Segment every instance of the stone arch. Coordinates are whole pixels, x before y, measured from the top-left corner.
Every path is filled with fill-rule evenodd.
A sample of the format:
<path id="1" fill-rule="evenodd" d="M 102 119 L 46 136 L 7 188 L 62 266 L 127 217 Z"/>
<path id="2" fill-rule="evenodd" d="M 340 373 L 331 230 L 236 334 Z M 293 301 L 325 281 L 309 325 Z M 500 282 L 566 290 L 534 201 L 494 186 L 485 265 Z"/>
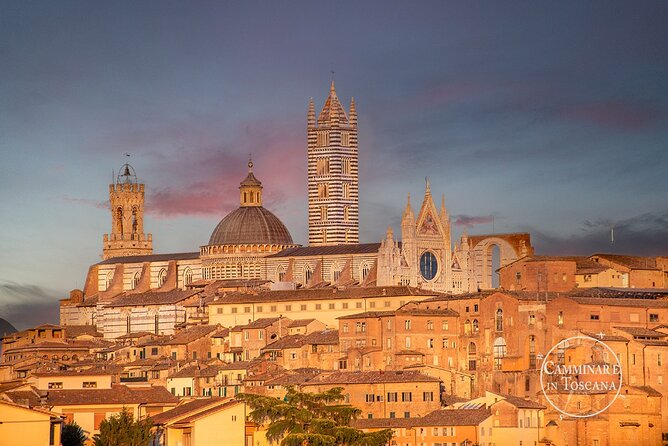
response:
<path id="1" fill-rule="evenodd" d="M 530 241 L 530 235 L 527 233 L 515 233 L 511 234 L 499 234 L 470 236 L 469 239 L 472 255 L 474 274 L 477 284 L 480 289 L 492 289 L 493 266 L 492 259 L 493 250 L 498 247 L 499 251 L 499 268 L 513 262 L 522 257 L 533 254 L 533 248 Z"/>

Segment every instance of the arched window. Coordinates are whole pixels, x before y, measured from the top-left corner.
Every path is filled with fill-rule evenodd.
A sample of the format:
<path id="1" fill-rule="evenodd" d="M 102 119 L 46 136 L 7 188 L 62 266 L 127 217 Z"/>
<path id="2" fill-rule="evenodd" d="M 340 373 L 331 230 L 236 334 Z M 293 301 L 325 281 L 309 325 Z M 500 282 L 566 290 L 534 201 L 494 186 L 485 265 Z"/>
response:
<path id="1" fill-rule="evenodd" d="M 537 365 L 536 356 L 536 346 L 535 337 L 536 336 L 533 335 L 529 336 L 529 366 L 531 369 L 535 369 Z"/>
<path id="2" fill-rule="evenodd" d="M 349 206 L 344 206 L 343 211 L 343 215 L 344 221 L 348 221 L 349 219 Z"/>
<path id="3" fill-rule="evenodd" d="M 464 334 L 466 335 L 470 335 L 471 333 L 471 324 L 470 320 L 467 319 L 464 324 Z"/>
<path id="4" fill-rule="evenodd" d="M 332 268 L 333 271 L 332 272 L 333 281 L 335 282 L 339 280 L 342 272 L 340 266 L 335 264 Z"/>
<path id="5" fill-rule="evenodd" d="M 119 206 L 116 213 L 117 217 L 117 233 L 122 235 L 123 231 L 123 209 Z"/>
<path id="6" fill-rule="evenodd" d="M 472 333 L 474 333 L 474 334 L 479 332 L 479 323 L 477 319 L 474 319 L 472 323 Z"/>
<path id="7" fill-rule="evenodd" d="M 192 271 L 188 266 L 184 271 L 183 276 L 183 280 L 185 285 L 188 285 L 192 283 L 193 275 Z"/>
<path id="8" fill-rule="evenodd" d="M 111 271 L 107 274 L 105 284 L 105 288 L 107 291 L 110 287 L 112 283 L 113 279 L 113 271 Z"/>
<path id="9" fill-rule="evenodd" d="M 496 310 L 495 325 L 496 331 L 503 331 L 503 312 L 501 308 L 500 308 Z"/>
<path id="10" fill-rule="evenodd" d="M 165 268 L 163 268 L 159 271 L 158 278 L 158 286 L 161 286 L 165 284 L 167 277 L 167 272 Z"/>
<path id="11" fill-rule="evenodd" d="M 277 277 L 279 282 L 283 282 L 285 281 L 286 273 L 284 265 L 279 265 L 277 269 Z"/>
<path id="12" fill-rule="evenodd" d="M 494 370 L 501 370 L 502 366 L 502 358 L 506 357 L 507 348 L 506 350 L 507 345 L 505 339 L 501 337 L 495 339 L 493 348 L 494 364 Z"/>
<path id="13" fill-rule="evenodd" d="M 362 280 L 365 280 L 367 277 L 370 271 L 370 267 L 368 263 L 366 263 L 366 262 L 362 264 L 362 269 L 361 276 Z"/>
<path id="14" fill-rule="evenodd" d="M 303 267 L 304 280 L 304 284 L 306 284 L 311 280 L 312 276 L 312 272 L 310 267 L 308 264 Z"/>
<path id="15" fill-rule="evenodd" d="M 138 232 L 138 227 L 137 212 L 137 208 L 135 207 L 133 207 L 132 212 L 132 233 L 135 234 Z"/>
<path id="16" fill-rule="evenodd" d="M 133 274 L 132 285 L 132 289 L 135 289 L 138 285 L 141 277 L 140 272 L 135 272 L 134 276 Z"/>

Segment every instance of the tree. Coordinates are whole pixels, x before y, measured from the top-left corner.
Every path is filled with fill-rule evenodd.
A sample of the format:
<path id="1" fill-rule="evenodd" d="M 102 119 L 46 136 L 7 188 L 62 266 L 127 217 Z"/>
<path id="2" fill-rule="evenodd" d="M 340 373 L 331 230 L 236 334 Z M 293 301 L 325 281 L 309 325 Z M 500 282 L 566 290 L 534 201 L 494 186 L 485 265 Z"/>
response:
<path id="1" fill-rule="evenodd" d="M 252 394 L 238 394 L 238 398 L 246 402 L 251 409 L 249 416 L 255 423 L 267 425 L 266 436 L 270 442 L 280 442 L 280 446 L 380 446 L 388 444 L 393 435 L 391 428 L 369 433 L 350 427 L 351 421 L 358 417 L 362 410 L 347 404 L 340 404 L 344 399 L 341 387 L 332 388 L 322 393 L 306 393 L 297 391 L 292 387 L 288 387 L 286 396 L 282 399 Z"/>
<path id="2" fill-rule="evenodd" d="M 77 423 L 72 421 L 63 425 L 62 430 L 61 436 L 61 440 L 62 446 L 83 446 L 87 438 L 83 430 Z"/>
<path id="3" fill-rule="evenodd" d="M 123 408 L 122 412 L 102 421 L 100 425 L 100 433 L 93 436 L 94 446 L 147 446 L 151 439 L 151 433 L 152 421 L 149 419 L 135 421 L 132 414 L 127 408 Z"/>

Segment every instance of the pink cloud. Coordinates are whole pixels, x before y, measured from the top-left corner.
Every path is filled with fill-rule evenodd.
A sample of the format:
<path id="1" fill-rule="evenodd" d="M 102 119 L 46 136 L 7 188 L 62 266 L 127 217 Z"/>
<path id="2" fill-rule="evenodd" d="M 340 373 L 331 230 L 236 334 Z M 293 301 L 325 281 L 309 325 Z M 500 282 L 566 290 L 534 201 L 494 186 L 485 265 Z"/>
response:
<path id="1" fill-rule="evenodd" d="M 453 102 L 460 101 L 481 91 L 482 86 L 470 81 L 457 81 L 438 84 L 427 89 L 409 100 L 408 107 L 418 108 L 435 106 Z"/>
<path id="2" fill-rule="evenodd" d="M 565 110 L 563 113 L 565 117 L 575 120 L 587 121 L 598 125 L 626 130 L 634 130 L 644 128 L 650 125 L 656 120 L 657 116 L 656 111 L 646 107 L 644 108 L 631 104 L 620 102 L 606 102 L 608 103 L 588 104 L 581 105 Z"/>
<path id="3" fill-rule="evenodd" d="M 76 204 L 81 204 L 87 206 L 94 207 L 100 209 L 109 209 L 109 200 L 101 201 L 83 198 L 71 197 L 63 197 L 63 201 Z"/>
<path id="4" fill-rule="evenodd" d="M 491 224 L 495 217 L 491 215 L 487 216 L 471 216 L 462 214 L 454 216 L 456 225 L 463 226 L 469 228 L 479 225 L 486 224 Z"/>

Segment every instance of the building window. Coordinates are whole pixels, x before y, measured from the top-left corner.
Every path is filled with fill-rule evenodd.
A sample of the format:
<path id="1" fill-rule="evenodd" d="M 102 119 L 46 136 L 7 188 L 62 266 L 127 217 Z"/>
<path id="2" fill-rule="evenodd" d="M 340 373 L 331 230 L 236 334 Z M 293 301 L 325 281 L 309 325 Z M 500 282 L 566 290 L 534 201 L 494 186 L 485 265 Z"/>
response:
<path id="1" fill-rule="evenodd" d="M 373 394 L 366 394 L 365 397 L 367 403 L 370 403 L 375 402 L 375 395 Z"/>
<path id="2" fill-rule="evenodd" d="M 320 220 L 323 221 L 327 221 L 328 219 L 328 209 L 326 205 L 323 205 L 319 207 L 320 211 Z"/>
<path id="3" fill-rule="evenodd" d="M 328 198 L 329 194 L 328 185 L 327 183 L 318 183 L 317 187 L 318 193 L 318 198 L 325 199 L 323 198 Z"/>
<path id="4" fill-rule="evenodd" d="M 348 328 L 348 323 L 344 323 L 342 326 L 342 332 L 344 333 L 348 333 L 349 326 Z"/>
<path id="5" fill-rule="evenodd" d="M 432 320 L 428 320 L 427 323 L 427 330 L 432 330 L 434 329 L 434 325 Z"/>
<path id="6" fill-rule="evenodd" d="M 534 314 L 530 314 L 528 324 L 531 325 L 535 325 L 536 318 Z"/>
<path id="7" fill-rule="evenodd" d="M 442 323 L 442 330 L 445 331 L 449 330 L 449 322 L 447 320 L 443 320 Z"/>
<path id="8" fill-rule="evenodd" d="M 410 337 L 406 337 L 405 340 L 405 346 L 406 348 L 410 348 L 411 346 L 411 339 Z"/>
<path id="9" fill-rule="evenodd" d="M 285 268 L 283 265 L 280 265 L 277 269 L 277 277 L 279 282 L 284 282 L 285 280 L 286 273 Z"/>
<path id="10" fill-rule="evenodd" d="M 600 318 L 601 317 L 597 314 L 590 314 L 590 320 L 599 320 Z"/>
<path id="11" fill-rule="evenodd" d="M 167 272 L 165 268 L 163 268 L 159 271 L 158 276 L 158 286 L 160 287 L 164 285 L 166 281 L 167 277 Z"/>
<path id="12" fill-rule="evenodd" d="M 479 329 L 479 323 L 477 319 L 474 319 L 472 323 L 472 333 L 478 333 Z"/>
<path id="13" fill-rule="evenodd" d="M 560 326 L 564 324 L 564 318 L 563 311 L 559 311 L 558 316 L 558 320 L 557 322 Z"/>
<path id="14" fill-rule="evenodd" d="M 351 173 L 351 162 L 350 158 L 343 158 L 342 163 L 342 174 L 345 175 L 350 175 Z M 347 146 L 347 144 L 343 144 L 343 140 L 341 145 Z M 344 134 L 347 136 L 347 133 Z M 343 138 L 343 133 L 342 136 Z"/>
<path id="15" fill-rule="evenodd" d="M 652 322 L 659 322 L 659 316 L 658 314 L 650 313 L 649 316 L 649 321 Z"/>
<path id="16" fill-rule="evenodd" d="M 506 355 L 507 350 L 506 349 L 506 340 L 500 337 L 494 341 L 493 353 L 494 351 L 494 370 L 501 370 L 502 366 L 502 360 Z"/>
<path id="17" fill-rule="evenodd" d="M 317 158 L 316 161 L 316 167 L 317 175 L 328 175 L 330 170 L 329 165 L 329 158 Z"/>
<path id="18" fill-rule="evenodd" d="M 502 309 L 498 308 L 496 312 L 495 321 L 495 325 L 496 331 L 503 331 L 503 313 Z"/>
<path id="19" fill-rule="evenodd" d="M 48 389 L 62 389 L 63 387 L 63 383 L 61 382 L 49 382 L 48 385 Z"/>
<path id="20" fill-rule="evenodd" d="M 191 269 L 190 268 L 186 268 L 183 275 L 184 279 L 184 284 L 187 285 L 191 284 L 193 279 L 193 274 Z"/>
<path id="21" fill-rule="evenodd" d="M 309 265 L 305 265 L 303 268 L 304 280 L 305 285 L 306 283 L 310 282 L 310 281 L 312 277 L 312 273 L 311 269 Z"/>
<path id="22" fill-rule="evenodd" d="M 398 400 L 398 393 L 396 392 L 388 392 L 387 395 L 387 402 L 397 402 Z"/>
<path id="23" fill-rule="evenodd" d="M 428 402 L 432 402 L 434 399 L 433 392 L 423 392 L 423 401 Z"/>
<path id="24" fill-rule="evenodd" d="M 438 271 L 438 263 L 435 255 L 431 252 L 427 250 L 420 258 L 420 270 L 422 277 L 426 280 L 430 281 L 434 279 Z"/>
<path id="25" fill-rule="evenodd" d="M 348 183 L 343 183 L 342 186 L 342 198 L 346 199 L 349 198 L 350 194 L 350 184 Z"/>
<path id="26" fill-rule="evenodd" d="M 477 312 L 479 311 L 479 307 L 478 304 L 474 304 L 474 312 L 478 313 Z"/>
<path id="27" fill-rule="evenodd" d="M 361 276 L 362 280 L 365 280 L 367 277 L 370 271 L 370 267 L 368 263 L 363 263 L 362 268 Z"/>
<path id="28" fill-rule="evenodd" d="M 411 329 L 411 320 L 405 320 L 405 329 L 406 331 L 410 331 Z"/>
<path id="29" fill-rule="evenodd" d="M 300 311 L 305 311 L 307 310 L 307 306 L 306 304 L 302 304 L 301 306 L 300 304 Z"/>
<path id="30" fill-rule="evenodd" d="M 402 392 L 402 402 L 411 402 L 412 400 L 412 392 Z"/>
<path id="31" fill-rule="evenodd" d="M 138 286 L 140 279 L 140 272 L 135 272 L 132 282 L 132 289 L 134 289 Z"/>

